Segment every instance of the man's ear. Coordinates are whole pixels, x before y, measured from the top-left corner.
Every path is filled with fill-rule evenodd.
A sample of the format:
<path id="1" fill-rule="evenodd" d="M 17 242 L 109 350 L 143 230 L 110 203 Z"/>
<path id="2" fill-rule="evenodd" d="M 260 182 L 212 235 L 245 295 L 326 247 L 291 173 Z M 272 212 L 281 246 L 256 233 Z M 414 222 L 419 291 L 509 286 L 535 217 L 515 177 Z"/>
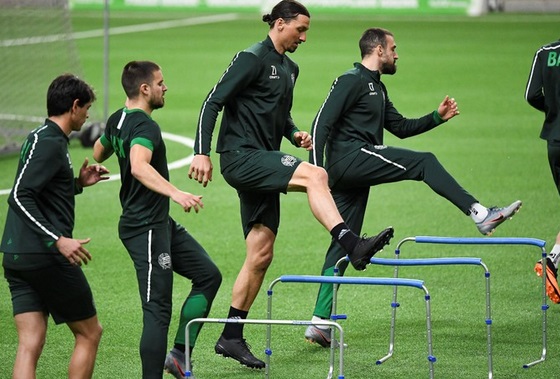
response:
<path id="1" fill-rule="evenodd" d="M 148 94 L 149 90 L 150 89 L 148 84 L 144 83 L 140 85 L 140 94 Z"/>
<path id="2" fill-rule="evenodd" d="M 80 103 L 79 105 L 80 100 L 79 99 L 75 99 L 73 102 L 71 110 L 71 114 L 72 113 L 76 112 L 79 107 L 80 109 Z"/>
<path id="3" fill-rule="evenodd" d="M 276 21 L 277 30 L 282 31 L 286 23 L 284 19 L 282 18 L 278 18 Z"/>

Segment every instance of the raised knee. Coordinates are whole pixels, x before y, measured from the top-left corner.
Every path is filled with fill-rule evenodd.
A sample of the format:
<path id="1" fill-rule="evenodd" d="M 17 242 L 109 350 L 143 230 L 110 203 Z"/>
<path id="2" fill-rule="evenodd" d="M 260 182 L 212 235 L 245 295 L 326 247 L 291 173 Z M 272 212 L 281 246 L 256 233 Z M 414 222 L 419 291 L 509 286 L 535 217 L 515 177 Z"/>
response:
<path id="1" fill-rule="evenodd" d="M 310 178 L 310 182 L 311 184 L 320 185 L 324 185 L 328 183 L 328 175 L 325 169 L 321 167 L 316 166 L 312 166 L 313 168 L 311 171 Z"/>

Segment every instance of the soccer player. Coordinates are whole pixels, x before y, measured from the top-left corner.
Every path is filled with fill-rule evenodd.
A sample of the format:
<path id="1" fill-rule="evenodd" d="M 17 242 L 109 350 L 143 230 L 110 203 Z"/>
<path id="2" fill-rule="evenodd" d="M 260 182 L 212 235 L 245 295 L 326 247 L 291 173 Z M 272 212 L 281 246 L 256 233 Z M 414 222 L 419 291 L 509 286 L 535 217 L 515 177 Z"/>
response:
<path id="1" fill-rule="evenodd" d="M 102 333 L 102 328 L 98 320 L 91 289 L 80 266 L 89 262 L 93 257 L 85 247 L 91 238 L 73 238 L 75 214 L 75 195 L 82 193 L 84 187 L 89 186 L 107 178 L 108 169 L 99 165 L 88 165 L 87 157 L 80 168 L 78 177 L 74 178 L 72 162 L 68 150 L 69 136 L 72 131 L 79 131 L 88 117 L 88 112 L 96 97 L 92 88 L 82 80 L 71 74 L 63 74 L 52 81 L 47 92 L 47 109 L 48 117 L 42 125 L 31 132 L 22 145 L 18 167 L 13 187 L 8 198 L 9 205 L 0 249 L 3 253 L 3 267 L 11 294 L 14 318 L 18 335 L 18 347 L 12 375 L 13 379 L 27 379 L 36 377 L 36 367 L 45 345 L 49 314 L 56 324 L 66 323 L 74 336 L 75 345 L 68 369 L 68 378 L 91 378 Z"/>
<path id="2" fill-rule="evenodd" d="M 398 56 L 393 33 L 380 28 L 371 28 L 364 32 L 359 41 L 362 63 L 355 63 L 354 67 L 335 79 L 313 122 L 311 133 L 313 144 L 310 160 L 315 165 L 326 168 L 329 176 L 329 182 L 337 207 L 350 228 L 359 232 L 362 226 L 369 194 L 370 186 L 406 180 L 424 181 L 432 190 L 452 203 L 463 213 L 470 216 L 482 234 L 490 235 L 496 227 L 509 218 L 521 207 L 521 201 L 517 201 L 504 208 L 486 208 L 456 182 L 432 153 L 415 151 L 384 145 L 383 136 L 384 129 L 401 138 L 411 137 L 431 130 L 459 114 L 455 100 L 446 96 L 436 110 L 416 119 L 407 119 L 396 110 L 389 98 L 386 87 L 381 80 L 381 75 L 392 75 L 396 73 Z M 321 285 L 312 320 L 330 318 L 332 303 L 332 285 Z M 345 255 L 336 244 L 330 244 L 322 270 L 322 275 L 333 275 L 334 264 Z M 325 347 L 330 346 L 329 332 L 311 324 L 305 332 L 306 339 Z M 344 273 L 345 265 L 340 272 Z"/>
<path id="3" fill-rule="evenodd" d="M 170 199 L 181 206 L 185 212 L 198 211 L 204 206 L 200 196 L 181 191 L 169 182 L 169 177 L 165 145 L 159 125 L 152 118 L 152 111 L 164 107 L 164 97 L 167 89 L 161 68 L 153 61 L 133 61 L 126 64 L 122 73 L 121 82 L 127 97 L 125 106 L 109 116 L 104 134 L 95 142 L 94 157 L 98 162 L 102 162 L 115 153 L 118 159 L 121 175 L 120 197 L 122 212 L 119 223 L 119 236 L 135 266 L 143 314 L 143 327 L 140 345 L 143 379 L 161 379 L 164 369 L 177 378 L 183 378 L 185 369 L 185 349 L 193 350 L 201 325 L 193 326 L 190 332 L 190 341 L 185 341 L 185 327 L 190 320 L 208 315 L 222 279 L 221 273 L 202 246 L 179 224 L 169 216 Z M 166 357 L 167 337 L 171 317 L 173 277 L 174 272 L 192 281 L 192 287 L 181 308 L 179 324 L 172 349 Z"/>
<path id="4" fill-rule="evenodd" d="M 189 177 L 206 186 L 212 178 L 212 164 L 209 156 L 212 136 L 218 114 L 224 108 L 217 149 L 220 154 L 221 171 L 226 181 L 237 190 L 240 199 L 242 226 L 246 243 L 246 258 L 234 285 L 228 318 L 246 318 L 262 284 L 266 272 L 273 259 L 273 248 L 279 225 L 279 194 L 294 191 L 307 193 L 310 208 L 316 218 L 331 234 L 333 238 L 349 256 L 354 268 L 363 270 L 373 255 L 387 244 L 394 234 L 391 227 L 370 238 L 359 237 L 346 226 L 336 207 L 329 190 L 325 170 L 278 150 L 283 136 L 296 146 L 310 150 L 311 141 L 308 133 L 298 130 L 290 115 L 293 97 L 293 89 L 299 73 L 298 66 L 285 54 L 294 52 L 306 39 L 310 23 L 310 13 L 300 2 L 289 0 L 281 0 L 263 19 L 269 26 L 268 38 L 236 54 L 226 71 L 204 101 L 199 118 L 195 141 L 195 156 L 188 173 Z M 227 323 L 215 347 L 216 353 L 234 359 L 251 368 L 263 368 L 266 364 L 252 354 L 243 336 L 243 323 Z"/>
<path id="5" fill-rule="evenodd" d="M 560 195 L 560 40 L 540 47 L 535 53 L 528 80 L 525 93 L 525 99 L 531 106 L 545 114 L 545 120 L 539 137 L 547 141 L 548 159 L 554 182 Z M 558 233 L 554 247 L 547 257 L 546 278 L 546 286 L 547 294 L 553 302 L 560 303 L 560 292 L 557 280 L 557 273 L 560 256 L 560 233 Z M 543 275 L 540 261 L 535 265 L 535 270 L 539 276 Z"/>

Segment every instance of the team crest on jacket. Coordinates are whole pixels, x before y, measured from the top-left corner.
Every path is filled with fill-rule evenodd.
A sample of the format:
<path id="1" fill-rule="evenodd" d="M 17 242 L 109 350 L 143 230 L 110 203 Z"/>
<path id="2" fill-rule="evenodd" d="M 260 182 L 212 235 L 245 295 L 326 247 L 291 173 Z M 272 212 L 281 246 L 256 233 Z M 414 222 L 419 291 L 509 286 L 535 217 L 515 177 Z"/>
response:
<path id="1" fill-rule="evenodd" d="M 376 91 L 373 83 L 371 82 L 369 82 L 368 85 L 370 92 L 369 94 L 372 95 L 377 95 L 377 91 Z"/>
<path id="2" fill-rule="evenodd" d="M 297 160 L 294 156 L 290 155 L 284 155 L 281 159 L 281 163 L 285 166 L 289 167 L 293 167 L 295 164 Z"/>
<path id="3" fill-rule="evenodd" d="M 171 258 L 169 254 L 167 253 L 163 253 L 158 256 L 158 263 L 164 270 L 167 269 L 171 269 L 172 265 L 171 264 Z"/>

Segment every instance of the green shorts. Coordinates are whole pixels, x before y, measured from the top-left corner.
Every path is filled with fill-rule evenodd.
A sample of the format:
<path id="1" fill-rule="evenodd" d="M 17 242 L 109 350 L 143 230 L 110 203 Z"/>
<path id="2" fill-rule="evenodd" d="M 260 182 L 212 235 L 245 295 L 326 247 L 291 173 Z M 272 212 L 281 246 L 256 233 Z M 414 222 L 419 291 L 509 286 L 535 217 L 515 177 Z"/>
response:
<path id="1" fill-rule="evenodd" d="M 96 315 L 96 310 L 91 289 L 81 268 L 68 263 L 32 270 L 18 271 L 4 267 L 4 276 L 8 282 L 12 300 L 13 310 L 13 315 L 29 312 L 42 312 L 51 315 L 56 324 L 85 320 Z"/>
<path id="2" fill-rule="evenodd" d="M 227 182 L 238 191 L 240 202 L 240 207 L 243 231 L 246 238 L 254 224 L 262 224 L 271 229 L 274 234 L 278 232 L 280 213 L 279 194 L 287 192 L 288 185 L 296 169 L 302 161 L 297 157 L 278 151 L 251 150 L 221 153 L 220 158 L 221 172 Z"/>

